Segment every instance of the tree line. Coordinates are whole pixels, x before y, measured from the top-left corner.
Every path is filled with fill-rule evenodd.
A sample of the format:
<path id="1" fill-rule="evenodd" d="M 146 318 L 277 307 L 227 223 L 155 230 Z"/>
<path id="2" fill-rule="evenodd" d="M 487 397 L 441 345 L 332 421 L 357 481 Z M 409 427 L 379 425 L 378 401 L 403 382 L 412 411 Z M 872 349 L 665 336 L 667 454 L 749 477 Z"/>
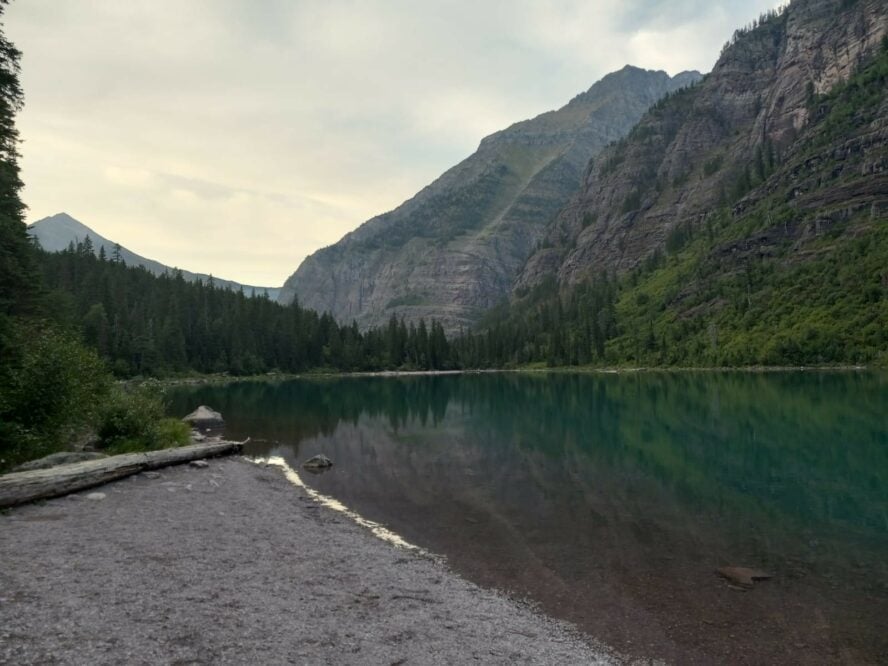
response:
<path id="1" fill-rule="evenodd" d="M 109 363 L 117 376 L 153 375 L 158 376 L 184 372 L 254 374 L 276 371 L 291 373 L 320 369 L 339 371 L 370 371 L 392 369 L 432 370 L 457 368 L 459 364 L 439 322 L 411 324 L 394 318 L 386 326 L 362 332 L 355 323 L 341 325 L 329 314 L 319 314 L 296 303 L 284 306 L 264 296 L 250 298 L 242 292 L 219 287 L 212 280 L 189 282 L 177 271 L 157 277 L 141 267 L 131 267 L 102 253 L 96 256 L 89 238 L 58 253 L 40 253 L 40 265 L 58 323 L 81 334 L 84 341 Z"/>
<path id="2" fill-rule="evenodd" d="M 562 296 L 554 279 L 545 280 L 518 306 L 504 305 L 492 312 L 478 330 L 448 340 L 441 322 L 407 322 L 393 315 L 386 325 L 361 332 L 356 323 L 340 324 L 329 313 L 317 313 L 298 304 L 282 305 L 264 296 L 254 297 L 216 285 L 211 281 L 187 282 L 178 271 L 156 277 L 142 267 L 131 267 L 116 259 L 94 254 L 92 242 L 87 239 L 59 253 L 37 253 L 51 310 L 58 325 L 77 334 L 102 357 L 119 377 L 158 376 L 190 372 L 247 375 L 271 372 L 417 370 L 441 370 L 506 367 L 537 363 L 555 366 L 585 364 L 604 360 L 606 342 L 616 334 L 616 282 L 606 276 L 582 285 Z"/>

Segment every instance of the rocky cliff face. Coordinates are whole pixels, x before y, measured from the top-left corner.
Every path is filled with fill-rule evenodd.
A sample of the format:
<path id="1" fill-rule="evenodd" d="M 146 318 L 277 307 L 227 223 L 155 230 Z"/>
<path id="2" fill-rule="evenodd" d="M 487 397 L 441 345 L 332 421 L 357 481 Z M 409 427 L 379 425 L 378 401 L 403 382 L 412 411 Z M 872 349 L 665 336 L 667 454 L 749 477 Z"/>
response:
<path id="1" fill-rule="evenodd" d="M 874 126 L 830 138 L 819 163 L 838 161 L 840 167 L 824 171 L 805 164 L 806 151 L 817 139 L 805 134 L 812 122 L 812 101 L 846 79 L 877 51 L 888 30 L 888 8 L 883 0 L 797 0 L 781 13 L 763 17 L 754 28 L 738 32 L 704 81 L 657 104 L 623 140 L 604 150 L 586 175 L 582 187 L 551 224 L 541 248 L 530 257 L 515 285 L 519 294 L 548 275 L 556 275 L 562 285 L 571 285 L 601 271 L 621 273 L 636 268 L 681 233 L 689 234 L 710 224 L 713 211 L 732 205 L 735 220 L 755 201 L 785 186 L 787 200 L 811 191 L 792 205 L 794 217 L 815 215 L 831 200 L 833 205 L 879 206 L 886 192 L 884 156 L 885 142 L 884 113 L 875 112 Z M 858 148 L 842 143 L 854 133 Z M 788 186 L 803 177 L 806 185 Z M 846 155 L 855 159 L 841 167 Z"/>
<path id="2" fill-rule="evenodd" d="M 483 140 L 475 153 L 393 211 L 372 219 L 336 243 L 309 256 L 285 284 L 279 299 L 286 304 L 296 297 L 303 306 L 330 312 L 341 321 L 356 320 L 362 328 L 382 324 L 393 315 L 415 321 L 422 317 L 438 319 L 450 334 L 471 325 L 481 313 L 508 294 L 515 277 L 544 233 L 547 225 L 579 187 L 590 158 L 608 144 L 624 136 L 651 105 L 666 94 L 695 83 L 701 76 L 694 71 L 673 76 L 628 66 L 604 78 L 562 108 L 516 124 Z"/>

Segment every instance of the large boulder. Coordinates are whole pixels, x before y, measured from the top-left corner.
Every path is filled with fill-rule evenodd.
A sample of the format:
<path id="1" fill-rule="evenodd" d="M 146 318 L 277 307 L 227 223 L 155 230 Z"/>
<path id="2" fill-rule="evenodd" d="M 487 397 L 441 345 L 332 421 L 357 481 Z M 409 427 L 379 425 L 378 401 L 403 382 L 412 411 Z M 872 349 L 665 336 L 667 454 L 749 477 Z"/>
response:
<path id="1" fill-rule="evenodd" d="M 202 405 L 182 419 L 189 424 L 202 427 L 223 425 L 224 421 L 222 415 L 208 406 Z"/>
<path id="2" fill-rule="evenodd" d="M 67 451 L 52 454 L 42 458 L 25 463 L 16 467 L 11 471 L 15 472 L 30 471 L 49 468 L 61 465 L 69 464 L 99 459 L 107 457 L 106 455 L 98 452 L 80 451 Z"/>

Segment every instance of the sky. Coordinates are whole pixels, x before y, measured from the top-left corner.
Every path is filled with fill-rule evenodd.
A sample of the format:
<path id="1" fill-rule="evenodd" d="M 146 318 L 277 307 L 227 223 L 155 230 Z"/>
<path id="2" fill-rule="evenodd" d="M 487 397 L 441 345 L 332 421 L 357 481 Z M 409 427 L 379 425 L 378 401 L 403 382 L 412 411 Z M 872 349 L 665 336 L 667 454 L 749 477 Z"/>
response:
<path id="1" fill-rule="evenodd" d="M 690 69 L 708 72 L 733 30 L 780 3 L 769 0 L 422 0 L 14 0 L 6 12 L 5 33 L 22 51 L 22 82 L 27 100 L 17 122 L 23 139 L 21 167 L 29 222 L 63 211 L 131 250 L 172 266 L 264 286 L 280 286 L 308 254 L 335 241 L 370 217 L 394 208 L 476 149 L 483 136 L 563 104 L 609 72 L 628 64 L 675 73 Z"/>

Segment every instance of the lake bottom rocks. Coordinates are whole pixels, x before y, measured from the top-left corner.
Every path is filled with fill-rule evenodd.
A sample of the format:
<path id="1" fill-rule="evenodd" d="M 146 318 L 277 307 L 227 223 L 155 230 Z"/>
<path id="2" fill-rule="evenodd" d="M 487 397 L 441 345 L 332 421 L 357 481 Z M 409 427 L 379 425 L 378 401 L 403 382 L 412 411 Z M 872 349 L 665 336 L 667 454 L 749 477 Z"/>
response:
<path id="1" fill-rule="evenodd" d="M 303 467 L 310 471 L 319 471 L 331 468 L 333 466 L 333 462 L 329 458 L 322 454 L 318 454 L 303 462 Z"/>
<path id="2" fill-rule="evenodd" d="M 755 582 L 770 579 L 772 575 L 760 570 L 745 567 L 725 566 L 717 569 L 716 572 L 730 582 L 745 588 L 752 588 Z"/>

